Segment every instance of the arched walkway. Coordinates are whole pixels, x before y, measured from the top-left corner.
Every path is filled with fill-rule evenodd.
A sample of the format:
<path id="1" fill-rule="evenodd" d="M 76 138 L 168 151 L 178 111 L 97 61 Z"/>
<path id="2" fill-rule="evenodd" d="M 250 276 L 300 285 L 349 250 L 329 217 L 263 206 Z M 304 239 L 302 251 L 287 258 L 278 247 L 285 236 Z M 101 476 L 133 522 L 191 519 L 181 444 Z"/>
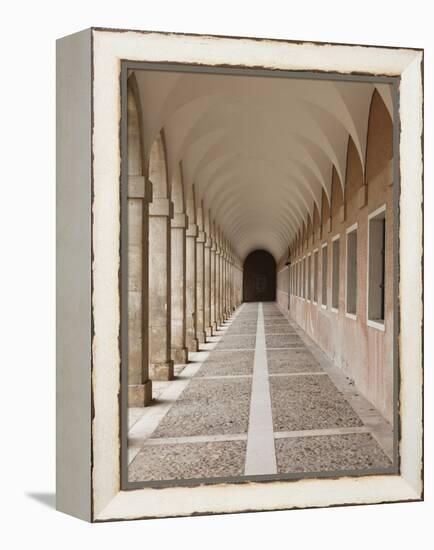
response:
<path id="1" fill-rule="evenodd" d="M 397 226 L 393 203 L 393 101 L 388 85 L 320 80 L 286 79 L 135 70 L 128 80 L 128 358 L 128 390 L 129 424 L 129 481 L 193 479 L 328 472 L 388 472 L 393 465 L 394 417 L 394 264 L 394 232 Z"/>

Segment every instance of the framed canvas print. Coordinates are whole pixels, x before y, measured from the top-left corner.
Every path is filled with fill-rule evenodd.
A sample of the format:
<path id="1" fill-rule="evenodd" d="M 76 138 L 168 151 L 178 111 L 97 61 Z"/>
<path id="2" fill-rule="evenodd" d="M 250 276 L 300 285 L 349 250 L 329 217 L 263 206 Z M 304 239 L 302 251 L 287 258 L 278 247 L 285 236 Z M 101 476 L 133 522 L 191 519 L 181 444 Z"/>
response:
<path id="1" fill-rule="evenodd" d="M 423 50 L 91 28 L 57 41 L 57 509 L 92 522 L 117 520 L 422 500 L 423 496 L 422 219 L 423 193 Z"/>

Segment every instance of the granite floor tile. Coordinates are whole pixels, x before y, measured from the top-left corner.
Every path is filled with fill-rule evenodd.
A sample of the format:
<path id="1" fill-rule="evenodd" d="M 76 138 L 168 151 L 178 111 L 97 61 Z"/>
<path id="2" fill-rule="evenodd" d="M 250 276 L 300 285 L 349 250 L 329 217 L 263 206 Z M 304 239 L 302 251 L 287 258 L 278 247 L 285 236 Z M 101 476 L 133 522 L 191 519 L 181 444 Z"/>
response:
<path id="1" fill-rule="evenodd" d="M 256 324 L 240 325 L 233 325 L 226 331 L 225 335 L 229 335 L 244 334 L 256 334 L 257 328 L 257 324 L 255 323 Z"/>
<path id="2" fill-rule="evenodd" d="M 270 377 L 270 385 L 273 419 L 274 431 L 289 431 L 344 427 L 363 426 L 362 422 L 343 396 L 337 389 L 328 376 L 322 375 L 305 375 L 301 376 L 279 377 Z"/>
<path id="3" fill-rule="evenodd" d="M 184 437 L 195 435 L 209 435 L 243 433 L 247 431 L 250 404 L 251 384 L 251 378 L 240 378 L 216 380 L 203 380 L 199 378 L 194 378 L 183 392 L 176 402 L 162 420 L 152 436 L 153 438 Z"/>
<path id="4" fill-rule="evenodd" d="M 243 349 L 255 349 L 256 334 L 246 335 L 231 335 L 227 334 L 222 339 L 217 345 L 215 349 L 218 350 Z"/>
<path id="5" fill-rule="evenodd" d="M 177 444 L 166 444 L 143 447 L 129 467 L 129 481 L 169 480 L 243 476 L 246 445 L 246 441 L 225 441 L 223 442 L 189 443 Z"/>
<path id="6" fill-rule="evenodd" d="M 276 456 L 278 468 L 278 473 L 315 472 L 349 470 L 360 470 L 386 468 L 391 466 L 391 462 L 378 444 L 370 434 L 354 434 L 319 436 L 281 439 L 275 439 Z"/>
<path id="7" fill-rule="evenodd" d="M 270 334 L 266 333 L 266 344 L 267 348 L 281 348 L 299 346 L 305 346 L 303 342 L 299 336 L 295 334 Z"/>
<path id="8" fill-rule="evenodd" d="M 318 372 L 323 371 L 319 364 L 309 350 L 305 349 L 271 349 L 267 351 L 268 370 L 270 374 L 290 373 L 299 372 Z"/>
<path id="9" fill-rule="evenodd" d="M 215 362 L 222 363 L 230 363 L 235 364 L 239 362 L 253 361 L 254 357 L 254 350 L 244 350 L 240 351 L 236 350 L 213 350 L 208 357 L 204 363 L 207 364 Z"/>
<path id="10" fill-rule="evenodd" d="M 196 377 L 227 375 L 237 375 L 252 374 L 254 359 L 254 351 L 223 351 L 221 352 L 213 352 L 210 356 L 202 365 L 196 375 Z"/>
<path id="11" fill-rule="evenodd" d="M 257 320 L 241 321 L 237 321 L 239 320 L 235 321 L 230 325 L 230 327 L 231 329 L 235 327 L 248 327 L 250 328 L 255 327 L 256 329 L 257 325 Z"/>
<path id="12" fill-rule="evenodd" d="M 295 330 L 287 324 L 272 324 L 274 325 L 269 325 L 265 327 L 265 333 L 266 335 L 271 334 L 291 334 L 297 336 L 297 334 Z"/>
<path id="13" fill-rule="evenodd" d="M 277 313 L 272 313 L 264 314 L 264 320 L 269 320 L 284 319 L 286 320 L 284 316 L 280 313 L 279 313 L 275 312 Z"/>
<path id="14" fill-rule="evenodd" d="M 288 326 L 288 322 L 285 318 L 279 319 L 281 318 L 272 318 L 274 319 L 268 318 L 270 319 L 264 319 L 264 324 L 265 330 L 267 327 L 276 326 Z"/>

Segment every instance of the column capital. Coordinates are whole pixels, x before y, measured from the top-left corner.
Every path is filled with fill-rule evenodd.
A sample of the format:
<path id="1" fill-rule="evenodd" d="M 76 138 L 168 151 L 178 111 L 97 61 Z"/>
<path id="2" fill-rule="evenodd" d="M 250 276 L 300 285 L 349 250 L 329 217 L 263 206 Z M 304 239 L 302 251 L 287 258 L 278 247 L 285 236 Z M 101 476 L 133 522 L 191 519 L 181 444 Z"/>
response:
<path id="1" fill-rule="evenodd" d="M 172 218 L 171 221 L 171 227 L 174 228 L 184 229 L 187 228 L 188 224 L 188 219 L 185 213 L 175 213 Z"/>
<path id="2" fill-rule="evenodd" d="M 216 240 L 211 240 L 211 251 L 212 251 L 216 252 L 217 250 L 217 245 L 215 241 Z"/>
<path id="3" fill-rule="evenodd" d="M 196 239 L 198 243 L 204 243 L 206 242 L 207 236 L 205 232 L 203 231 L 198 231 L 197 239 Z"/>
<path id="4" fill-rule="evenodd" d="M 148 202 L 152 202 L 152 183 L 143 176 L 139 175 L 128 175 L 128 198 L 134 198 L 146 200 Z"/>
<path id="5" fill-rule="evenodd" d="M 208 248 L 212 249 L 213 243 L 213 239 L 211 237 L 207 236 L 205 244 L 205 247 Z"/>
<path id="6" fill-rule="evenodd" d="M 196 238 L 198 235 L 198 228 L 197 224 L 191 223 L 189 223 L 187 228 L 186 235 L 188 237 L 192 237 Z"/>
<path id="7" fill-rule="evenodd" d="M 166 217 L 173 218 L 173 204 L 171 200 L 167 198 L 155 198 L 149 205 L 149 216 L 153 216 Z"/>

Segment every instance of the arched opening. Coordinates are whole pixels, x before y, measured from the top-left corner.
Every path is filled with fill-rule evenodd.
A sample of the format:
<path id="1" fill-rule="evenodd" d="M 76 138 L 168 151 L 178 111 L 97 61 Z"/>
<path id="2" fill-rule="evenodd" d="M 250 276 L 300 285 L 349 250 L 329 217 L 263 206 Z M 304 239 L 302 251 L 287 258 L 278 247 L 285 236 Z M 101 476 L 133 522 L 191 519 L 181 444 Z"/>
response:
<path id="1" fill-rule="evenodd" d="M 272 255 L 268 252 L 264 250 L 256 250 L 248 255 L 244 263 L 243 278 L 243 302 L 252 302 L 275 301 L 276 297 L 276 263 Z"/>

